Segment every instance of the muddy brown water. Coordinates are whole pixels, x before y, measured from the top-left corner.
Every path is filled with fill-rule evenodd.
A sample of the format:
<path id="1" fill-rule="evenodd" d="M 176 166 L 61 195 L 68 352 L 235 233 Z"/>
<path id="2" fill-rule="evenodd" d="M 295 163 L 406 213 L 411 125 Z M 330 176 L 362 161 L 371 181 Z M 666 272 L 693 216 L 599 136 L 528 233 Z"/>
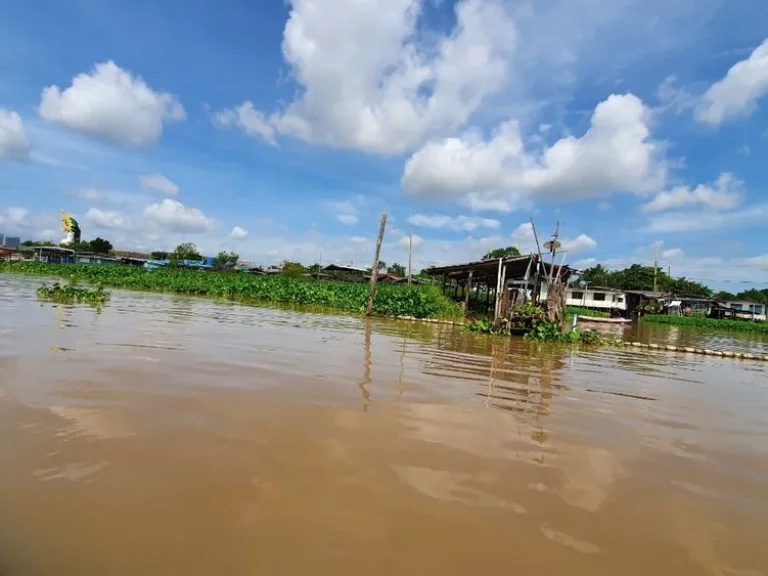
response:
<path id="1" fill-rule="evenodd" d="M 763 364 L 650 351 L 605 349 L 591 352 L 538 346 L 520 340 L 468 335 L 452 328 L 236 305 L 162 295 L 117 292 L 102 311 L 37 303 L 34 292 L 40 281 L 0 275 L 0 575 L 13 575 L 415 575 L 524 574 L 612 576 L 657 574 L 754 576 L 768 573 L 768 371 Z"/>

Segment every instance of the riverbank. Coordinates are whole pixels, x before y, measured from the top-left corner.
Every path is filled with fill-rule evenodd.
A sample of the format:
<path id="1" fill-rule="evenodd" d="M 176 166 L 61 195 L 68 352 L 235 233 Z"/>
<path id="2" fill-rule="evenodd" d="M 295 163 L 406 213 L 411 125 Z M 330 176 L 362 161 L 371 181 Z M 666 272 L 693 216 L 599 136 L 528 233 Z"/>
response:
<path id="1" fill-rule="evenodd" d="M 309 278 L 296 278 L 277 275 L 258 276 L 240 272 L 206 272 L 172 269 L 146 270 L 138 267 L 40 263 L 34 262 L 0 262 L 0 272 L 72 279 L 106 287 L 153 292 L 159 292 L 227 299 L 246 303 L 250 301 L 271 302 L 319 307 L 358 314 L 365 311 L 369 289 L 368 284 L 322 281 Z M 377 287 L 373 312 L 379 316 L 425 318 L 445 320 L 457 320 L 462 318 L 462 307 L 442 295 L 437 287 L 382 284 Z"/>

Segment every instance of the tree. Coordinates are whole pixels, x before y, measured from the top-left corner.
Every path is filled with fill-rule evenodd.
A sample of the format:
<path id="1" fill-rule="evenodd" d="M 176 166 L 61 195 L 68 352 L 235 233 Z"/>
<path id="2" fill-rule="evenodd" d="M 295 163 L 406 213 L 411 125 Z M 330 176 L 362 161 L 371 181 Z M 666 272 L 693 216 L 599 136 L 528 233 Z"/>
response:
<path id="1" fill-rule="evenodd" d="M 300 277 L 305 275 L 308 273 L 308 269 L 299 262 L 283 261 L 280 267 L 280 274 L 284 276 L 293 277 Z"/>
<path id="2" fill-rule="evenodd" d="M 515 246 L 509 246 L 505 248 L 499 248 L 491 251 L 485 254 L 482 259 L 485 260 L 521 256 L 520 252 Z"/>
<path id="3" fill-rule="evenodd" d="M 714 295 L 714 299 L 720 301 L 724 301 L 722 302 L 736 300 L 736 296 L 730 292 L 724 291 L 719 291 Z"/>
<path id="4" fill-rule="evenodd" d="M 387 268 L 387 264 L 383 261 L 379 261 L 377 266 L 377 270 L 379 271 L 384 270 Z"/>
<path id="5" fill-rule="evenodd" d="M 665 290 L 679 296 L 696 297 L 710 297 L 712 294 L 712 290 L 708 287 L 698 282 L 689 280 L 683 277 L 678 279 L 669 279 L 665 287 Z"/>
<path id="6" fill-rule="evenodd" d="M 177 265 L 184 260 L 197 261 L 201 261 L 203 259 L 194 243 L 189 242 L 187 243 L 183 243 L 176 247 L 173 253 L 168 256 L 172 264 Z"/>
<path id="7" fill-rule="evenodd" d="M 112 244 L 110 242 L 99 237 L 89 241 L 90 249 L 93 253 L 106 255 L 111 253 L 114 249 Z"/>
<path id="8" fill-rule="evenodd" d="M 404 266 L 397 263 L 395 263 L 388 266 L 387 271 L 390 274 L 397 276 L 404 277 L 406 274 L 406 270 Z"/>
<path id="9" fill-rule="evenodd" d="M 34 246 L 57 246 L 54 242 L 47 240 L 35 241 L 31 240 L 28 240 L 21 242 L 21 246 L 29 247 Z"/>
<path id="10" fill-rule="evenodd" d="M 584 269 L 580 275 L 581 281 L 588 286 L 609 287 L 613 287 L 614 278 L 612 277 L 612 273 L 598 263 L 595 267 Z"/>
<path id="11" fill-rule="evenodd" d="M 150 257 L 153 260 L 166 260 L 168 259 L 170 255 L 168 252 L 160 251 L 155 251 L 151 252 Z"/>
<path id="12" fill-rule="evenodd" d="M 318 263 L 314 263 L 308 268 L 308 272 L 314 276 L 319 275 L 322 271 L 322 265 Z"/>
<path id="13" fill-rule="evenodd" d="M 214 268 L 219 269 L 228 269 L 232 268 L 236 265 L 239 260 L 239 255 L 233 252 L 220 251 L 214 259 L 213 264 Z"/>
<path id="14" fill-rule="evenodd" d="M 755 289 L 751 289 L 740 292 L 736 296 L 735 300 L 744 300 L 756 302 L 764 304 L 768 304 L 768 289 L 759 290 Z"/>

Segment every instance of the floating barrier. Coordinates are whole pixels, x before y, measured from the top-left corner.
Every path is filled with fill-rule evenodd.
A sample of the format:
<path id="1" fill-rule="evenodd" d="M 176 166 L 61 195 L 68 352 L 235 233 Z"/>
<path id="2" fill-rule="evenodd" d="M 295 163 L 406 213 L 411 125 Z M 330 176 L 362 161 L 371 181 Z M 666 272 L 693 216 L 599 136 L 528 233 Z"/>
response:
<path id="1" fill-rule="evenodd" d="M 693 354 L 732 359 L 768 362 L 768 355 L 715 350 L 690 347 L 682 347 L 670 345 L 664 345 L 653 343 L 644 343 L 635 341 L 611 340 L 607 340 L 606 343 L 617 347 L 628 347 L 653 350 L 658 350 L 678 353 Z M 398 316 L 397 319 L 424 323 L 448 325 L 458 326 L 462 326 L 465 322 L 457 321 L 423 318 L 417 318 L 410 316 Z"/>

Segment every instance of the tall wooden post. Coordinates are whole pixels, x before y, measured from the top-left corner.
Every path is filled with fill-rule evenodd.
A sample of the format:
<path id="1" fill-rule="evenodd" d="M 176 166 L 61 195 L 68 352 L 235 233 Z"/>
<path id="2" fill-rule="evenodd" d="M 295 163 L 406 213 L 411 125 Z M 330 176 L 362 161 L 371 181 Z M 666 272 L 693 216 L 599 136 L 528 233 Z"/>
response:
<path id="1" fill-rule="evenodd" d="M 413 231 L 413 227 L 411 227 L 409 233 L 409 243 L 408 266 L 408 273 L 407 280 L 409 287 L 412 282 L 412 251 Z"/>
<path id="2" fill-rule="evenodd" d="M 387 218 L 387 214 L 382 214 L 379 231 L 376 244 L 374 258 L 371 270 L 370 288 L 366 314 L 370 317 L 372 315 L 378 272 L 378 266 L 380 258 L 380 252 L 386 226 Z"/>
<path id="3" fill-rule="evenodd" d="M 464 311 L 466 316 L 468 308 L 469 298 L 471 291 L 472 287 L 473 271 L 469 270 L 468 277 L 466 283 L 466 289 L 464 301 Z"/>

